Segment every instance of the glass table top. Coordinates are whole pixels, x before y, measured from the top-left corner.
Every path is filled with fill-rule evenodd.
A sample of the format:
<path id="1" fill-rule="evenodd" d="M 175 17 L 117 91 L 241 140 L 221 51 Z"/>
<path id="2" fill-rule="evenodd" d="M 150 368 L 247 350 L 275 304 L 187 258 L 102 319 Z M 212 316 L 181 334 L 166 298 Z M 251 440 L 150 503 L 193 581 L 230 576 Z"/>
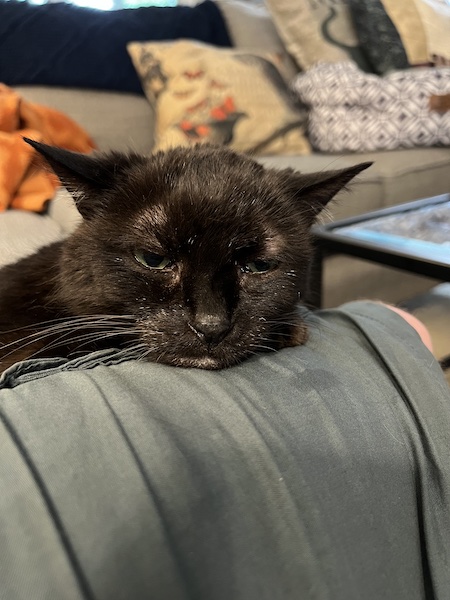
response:
<path id="1" fill-rule="evenodd" d="M 450 201 L 440 203 L 378 217 L 370 218 L 356 223 L 333 228 L 333 233 L 379 245 L 388 243 L 406 251 L 410 248 L 416 251 L 421 250 L 431 252 L 450 261 Z"/>

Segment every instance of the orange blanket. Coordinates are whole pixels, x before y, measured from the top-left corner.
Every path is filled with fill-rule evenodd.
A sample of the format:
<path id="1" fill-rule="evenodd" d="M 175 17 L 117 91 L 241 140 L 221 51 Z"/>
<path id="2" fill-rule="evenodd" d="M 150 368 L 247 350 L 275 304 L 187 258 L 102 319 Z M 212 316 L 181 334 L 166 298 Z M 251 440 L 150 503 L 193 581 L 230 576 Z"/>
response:
<path id="1" fill-rule="evenodd" d="M 18 94 L 4 84 L 0 84 L 0 212 L 10 208 L 29 210 L 39 212 L 43 210 L 48 200 L 52 198 L 56 189 L 60 184 L 56 176 L 46 171 L 32 168 L 35 151 L 22 140 L 23 136 L 78 152 L 89 152 L 95 148 L 94 142 L 73 120 L 56 110 L 26 101 Z"/>

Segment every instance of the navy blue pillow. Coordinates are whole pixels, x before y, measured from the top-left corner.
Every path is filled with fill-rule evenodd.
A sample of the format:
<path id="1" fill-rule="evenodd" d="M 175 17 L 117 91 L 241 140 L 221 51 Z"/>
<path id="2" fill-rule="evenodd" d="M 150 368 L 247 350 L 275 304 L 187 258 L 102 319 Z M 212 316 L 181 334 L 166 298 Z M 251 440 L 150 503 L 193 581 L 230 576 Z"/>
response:
<path id="1" fill-rule="evenodd" d="M 126 44 L 131 41 L 153 41 L 189 38 L 220 46 L 232 46 L 220 9 L 210 0 L 193 7 L 182 6 L 163 8 L 152 7 L 118 10 L 109 12 L 61 3 L 35 6 L 20 2 L 0 2 L 0 81 L 8 85 L 24 85 L 28 84 L 101 89 L 143 93 L 140 83 L 126 50 Z"/>

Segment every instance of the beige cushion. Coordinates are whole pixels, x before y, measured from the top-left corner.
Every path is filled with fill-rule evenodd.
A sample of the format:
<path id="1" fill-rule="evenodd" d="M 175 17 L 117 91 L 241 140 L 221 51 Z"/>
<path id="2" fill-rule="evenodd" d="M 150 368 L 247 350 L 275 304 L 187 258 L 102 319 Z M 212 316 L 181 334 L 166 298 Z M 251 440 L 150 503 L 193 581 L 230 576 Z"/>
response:
<path id="1" fill-rule="evenodd" d="M 280 156 L 262 157 L 257 159 L 264 164 L 278 168 L 290 167 L 305 172 L 344 168 L 365 161 L 375 161 L 371 167 L 359 175 L 355 182 L 350 187 L 350 193 L 345 192 L 339 195 L 336 202 L 330 207 L 330 214 L 335 218 L 343 218 L 412 200 L 446 193 L 450 191 L 450 148 L 427 148 L 340 155 L 315 153 L 305 157 L 284 157 Z"/>
<path id="2" fill-rule="evenodd" d="M 144 96 L 126 93 L 80 89 L 35 86 L 21 86 L 14 88 L 27 100 L 49 106 L 63 112 L 72 118 L 92 136 L 101 150 L 132 150 L 144 153 L 149 153 L 153 145 L 153 125 L 154 121 L 151 107 Z"/>
<path id="3" fill-rule="evenodd" d="M 260 154 L 306 154 L 310 152 L 309 144 L 303 133 L 303 125 L 307 114 L 297 108 L 270 56 L 251 53 L 240 50 L 221 49 L 196 42 L 182 40 L 176 42 L 148 43 L 135 42 L 128 45 L 129 52 L 149 100 L 157 114 L 156 149 L 161 150 L 180 145 L 191 145 L 202 143 L 226 144 L 238 151 Z"/>
<path id="4" fill-rule="evenodd" d="M 359 42 L 351 20 L 350 12 L 344 0 L 333 0 L 333 2 L 311 2 L 307 0 L 267 0 L 267 4 L 278 31 L 287 49 L 301 69 L 307 69 L 321 61 L 336 62 L 348 60 L 354 60 L 362 69 L 367 65 L 362 53 L 359 49 Z"/>
<path id="5" fill-rule="evenodd" d="M 72 232 L 83 219 L 77 209 L 71 194 L 64 188 L 60 187 L 57 191 L 52 201 L 49 205 L 48 212 L 48 216 L 52 218 L 59 226 L 65 235 Z"/>
<path id="6" fill-rule="evenodd" d="M 427 41 L 428 60 L 434 64 L 439 65 L 450 65 L 450 5 L 443 0 L 414 0 L 421 17 Z"/>
<path id="7" fill-rule="evenodd" d="M 51 217 L 33 213 L 29 211 L 15 210 L 8 210 L 0 214 L 0 267 L 10 263 L 14 263 L 21 258 L 32 254 L 40 247 L 50 244 L 63 238 L 65 234 L 62 228 Z"/>

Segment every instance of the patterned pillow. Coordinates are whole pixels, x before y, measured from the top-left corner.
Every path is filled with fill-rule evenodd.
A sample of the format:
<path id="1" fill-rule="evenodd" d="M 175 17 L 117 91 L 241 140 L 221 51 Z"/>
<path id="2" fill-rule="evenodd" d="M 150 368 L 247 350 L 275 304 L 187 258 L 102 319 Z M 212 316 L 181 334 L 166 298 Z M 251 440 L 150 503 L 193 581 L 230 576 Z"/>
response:
<path id="1" fill-rule="evenodd" d="M 306 113 L 298 108 L 295 100 L 275 66 L 266 56 L 251 54 L 241 50 L 225 50 L 192 41 L 181 40 L 176 42 L 158 43 L 132 43 L 128 45 L 128 50 L 141 81 L 147 97 L 156 110 L 156 149 L 166 149 L 174 146 L 208 142 L 229 145 L 236 150 L 258 154 L 306 154 L 310 152 L 310 146 L 302 131 L 306 118 Z"/>
<path id="2" fill-rule="evenodd" d="M 347 4 L 349 0 L 332 0 L 322 1 L 300 0 L 267 0 L 267 5 L 280 36 L 284 42 L 287 49 L 301 69 L 308 69 L 321 61 L 334 62 L 352 60 L 365 70 L 370 70 L 370 66 L 359 46 L 358 38 L 355 32 Z"/>
<path id="3" fill-rule="evenodd" d="M 450 68 L 427 68 L 398 71 L 384 77 L 363 73 L 352 62 L 333 64 L 322 64 L 295 78 L 293 85 L 301 100 L 310 106 L 308 127 L 309 139 L 314 148 L 323 152 L 338 152 L 347 151 L 362 152 L 421 146 L 450 145 L 450 111 L 432 110 L 432 97 L 450 93 Z"/>
<path id="4" fill-rule="evenodd" d="M 424 65 L 429 62 L 427 46 L 427 39 L 422 20 L 414 0 L 349 0 L 349 6 L 361 46 L 369 60 L 374 72 L 381 74 L 397 69 L 405 69 L 411 66 Z"/>

